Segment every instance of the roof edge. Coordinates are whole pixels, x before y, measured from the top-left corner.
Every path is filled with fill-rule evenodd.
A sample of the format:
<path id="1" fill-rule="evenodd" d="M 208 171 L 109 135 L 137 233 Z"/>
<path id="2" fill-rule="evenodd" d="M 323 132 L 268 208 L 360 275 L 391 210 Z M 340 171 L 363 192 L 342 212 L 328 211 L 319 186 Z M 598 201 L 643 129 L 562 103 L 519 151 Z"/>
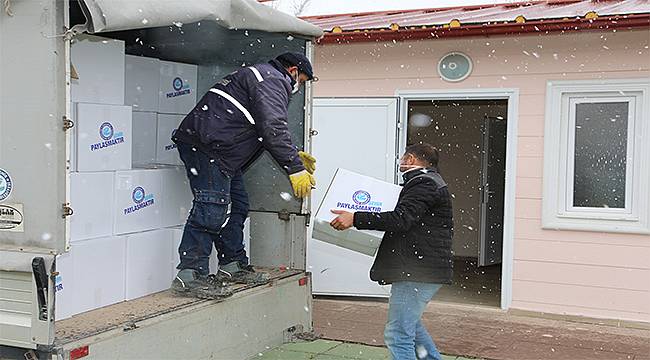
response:
<path id="1" fill-rule="evenodd" d="M 419 26 L 411 28 L 400 28 L 395 30 L 387 29 L 376 29 L 345 31 L 337 33 L 331 32 L 326 32 L 323 37 L 318 40 L 317 44 L 336 44 L 360 42 L 402 41 L 432 39 L 464 37 L 475 37 L 501 35 L 512 35 L 586 31 L 595 31 L 599 30 L 629 28 L 627 29 L 650 28 L 650 13 L 621 15 L 601 17 L 594 19 L 577 18 L 567 19 L 552 19 L 529 21 L 522 23 L 512 22 L 493 24 L 469 24 L 454 28 L 445 25 Z"/>
<path id="2" fill-rule="evenodd" d="M 300 18 L 307 21 L 316 19 L 321 20 L 332 18 L 350 16 L 356 17 L 381 14 L 392 13 L 429 12 L 447 11 L 460 9 L 473 10 L 487 8 L 492 8 L 501 6 L 516 7 L 530 6 L 541 3 L 548 3 L 550 0 L 535 0 L 533 1 L 503 2 L 499 3 L 481 4 L 458 6 L 441 7 L 398 10 L 381 10 L 364 12 L 352 13 L 330 14 L 305 16 Z M 552 4 L 563 4 L 579 2 L 583 0 L 551 0 Z"/>

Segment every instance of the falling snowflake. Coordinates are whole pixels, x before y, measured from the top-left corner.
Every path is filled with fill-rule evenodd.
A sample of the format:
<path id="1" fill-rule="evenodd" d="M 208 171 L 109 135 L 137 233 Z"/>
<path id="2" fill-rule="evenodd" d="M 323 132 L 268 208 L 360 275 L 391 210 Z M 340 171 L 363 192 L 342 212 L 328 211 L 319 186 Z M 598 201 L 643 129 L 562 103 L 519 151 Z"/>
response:
<path id="1" fill-rule="evenodd" d="M 422 345 L 418 345 L 416 348 L 417 356 L 419 359 L 423 359 L 427 357 L 429 355 L 427 350 Z"/>

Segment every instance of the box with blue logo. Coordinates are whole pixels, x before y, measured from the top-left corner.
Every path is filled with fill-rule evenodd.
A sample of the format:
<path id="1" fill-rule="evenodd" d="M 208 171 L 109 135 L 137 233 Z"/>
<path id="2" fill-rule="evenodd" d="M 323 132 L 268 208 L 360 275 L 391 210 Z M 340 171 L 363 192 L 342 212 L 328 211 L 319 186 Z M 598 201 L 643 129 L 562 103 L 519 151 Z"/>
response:
<path id="1" fill-rule="evenodd" d="M 163 213 L 162 174 L 160 170 L 154 169 L 119 171 L 115 173 L 115 200 L 114 205 L 115 219 L 114 234 L 119 235 L 152 230 L 160 228 L 162 224 L 161 218 Z"/>
<path id="2" fill-rule="evenodd" d="M 330 211 L 334 209 L 352 212 L 360 211 L 371 212 L 382 212 L 394 210 L 401 190 L 400 186 L 363 175 L 347 170 L 339 168 L 336 172 L 327 190 L 315 216 L 313 233 L 312 238 L 368 255 L 374 256 L 380 244 L 384 233 L 379 231 L 358 230 L 354 228 L 343 231 L 337 231 L 328 224 L 337 216 Z"/>
<path id="3" fill-rule="evenodd" d="M 172 134 L 179 126 L 185 115 L 163 114 L 158 114 L 157 127 L 156 164 L 177 165 L 181 165 L 183 164 L 181 160 L 175 143 L 171 140 Z"/>
<path id="4" fill-rule="evenodd" d="M 130 169 L 132 165 L 132 111 L 130 106 L 76 103 L 76 124 L 73 128 L 75 138 L 73 150 L 76 154 L 72 157 L 76 162 L 76 170 L 80 172 L 112 171 Z"/>
<path id="5" fill-rule="evenodd" d="M 197 96 L 196 92 L 198 67 L 196 65 L 179 63 L 164 61 L 160 61 L 159 113 L 187 115 L 197 103 Z"/>

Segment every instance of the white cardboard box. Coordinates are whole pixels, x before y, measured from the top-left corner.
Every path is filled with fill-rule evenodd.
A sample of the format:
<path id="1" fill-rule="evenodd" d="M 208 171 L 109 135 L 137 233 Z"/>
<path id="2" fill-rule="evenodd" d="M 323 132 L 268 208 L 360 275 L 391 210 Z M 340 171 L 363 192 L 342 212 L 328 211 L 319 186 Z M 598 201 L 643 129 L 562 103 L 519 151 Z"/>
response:
<path id="1" fill-rule="evenodd" d="M 76 150 L 76 169 L 81 172 L 108 171 L 130 169 L 132 160 L 132 111 L 130 106 L 108 105 L 77 103 L 76 108 L 76 123 L 74 131 Z"/>
<path id="2" fill-rule="evenodd" d="M 182 225 L 186 222 L 187 218 L 192 207 L 193 196 L 185 168 L 175 166 L 173 167 L 163 168 L 156 170 L 161 173 L 162 179 L 162 196 L 161 227 L 170 227 Z"/>
<path id="3" fill-rule="evenodd" d="M 72 39 L 71 52 L 71 62 L 79 78 L 71 80 L 71 97 L 73 102 L 124 105 L 125 53 L 125 46 L 123 41 L 87 35 L 82 35 Z"/>
<path id="4" fill-rule="evenodd" d="M 113 209 L 114 201 L 114 174 L 111 172 L 99 172 L 95 173 L 70 173 L 70 202 L 74 213 L 70 218 L 70 241 L 73 243 L 82 240 L 111 236 L 113 233 L 113 221 L 114 213 Z"/>
<path id="5" fill-rule="evenodd" d="M 197 101 L 196 87 L 197 83 L 197 75 L 198 67 L 195 65 L 171 62 L 167 61 L 160 61 L 160 72 L 159 111 L 161 113 L 186 115 L 193 109 Z"/>
<path id="6" fill-rule="evenodd" d="M 114 233 L 118 235 L 139 232 L 157 229 L 161 227 L 162 203 L 162 182 L 161 171 L 154 169 L 121 171 L 115 173 L 115 207 L 114 205 L 115 219 Z"/>
<path id="7" fill-rule="evenodd" d="M 133 111 L 132 118 L 132 165 L 135 167 L 142 166 L 146 166 L 156 163 L 157 126 L 157 114 L 152 112 L 145 112 Z"/>
<path id="8" fill-rule="evenodd" d="M 56 308 L 57 319 L 61 319 L 87 311 L 124 301 L 125 297 L 125 278 L 126 260 L 125 253 L 126 247 L 125 238 L 117 236 L 93 239 L 78 242 L 71 245 L 71 249 L 69 253 L 61 255 L 57 258 L 57 268 L 59 272 L 56 295 Z"/>
<path id="9" fill-rule="evenodd" d="M 160 164 L 175 165 L 183 165 L 179 155 L 176 144 L 171 139 L 173 131 L 177 129 L 184 117 L 184 115 L 179 115 L 159 114 L 157 122 L 157 135 L 156 158 L 156 163 Z"/>
<path id="10" fill-rule="evenodd" d="M 74 271 L 72 254 L 69 252 L 61 254 L 56 256 L 56 269 L 59 274 L 55 277 L 55 295 L 56 299 L 55 314 L 55 319 L 60 320 L 68 318 L 75 314 L 74 293 L 73 294 L 74 284 Z"/>
<path id="11" fill-rule="evenodd" d="M 169 257 L 172 247 L 172 233 L 166 229 L 162 229 L 126 235 L 126 300 L 130 300 L 168 289 L 170 285 L 170 281 L 173 269 L 168 266 L 169 262 Z"/>
<path id="12" fill-rule="evenodd" d="M 139 56 L 125 55 L 125 104 L 132 106 L 135 111 L 148 112 L 158 112 L 159 103 L 160 81 L 160 62 L 158 59 Z"/>
<path id="13" fill-rule="evenodd" d="M 395 207 L 401 190 L 400 186 L 339 168 L 336 172 L 315 216 L 313 238 L 371 256 L 375 254 L 380 244 L 384 232 L 376 231 L 358 230 L 354 228 L 343 231 L 337 231 L 328 224 L 338 215 L 332 214 L 331 209 L 345 210 L 351 212 L 359 211 L 378 212 L 392 211 Z"/>

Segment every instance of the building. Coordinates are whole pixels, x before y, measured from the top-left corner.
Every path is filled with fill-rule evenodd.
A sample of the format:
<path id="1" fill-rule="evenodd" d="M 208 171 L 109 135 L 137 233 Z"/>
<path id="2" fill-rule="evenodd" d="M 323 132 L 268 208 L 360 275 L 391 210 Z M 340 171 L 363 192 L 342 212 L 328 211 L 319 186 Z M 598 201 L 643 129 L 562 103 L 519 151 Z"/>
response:
<path id="1" fill-rule="evenodd" d="M 407 144 L 426 140 L 441 148 L 441 170 L 455 196 L 456 237 L 456 285 L 440 295 L 446 300 L 496 306 L 517 311 L 650 323 L 650 4 L 649 0 L 556 0 L 495 5 L 306 17 L 327 32 L 314 49 L 315 69 L 320 80 L 315 84 L 314 151 L 319 160 L 321 185 L 336 167 L 355 167 L 386 180 L 396 179 L 395 159 Z M 384 296 L 387 292 L 365 279 L 369 259 L 311 242 L 310 256 L 316 293 L 373 296 Z M 339 152 L 329 150 L 338 143 Z"/>

